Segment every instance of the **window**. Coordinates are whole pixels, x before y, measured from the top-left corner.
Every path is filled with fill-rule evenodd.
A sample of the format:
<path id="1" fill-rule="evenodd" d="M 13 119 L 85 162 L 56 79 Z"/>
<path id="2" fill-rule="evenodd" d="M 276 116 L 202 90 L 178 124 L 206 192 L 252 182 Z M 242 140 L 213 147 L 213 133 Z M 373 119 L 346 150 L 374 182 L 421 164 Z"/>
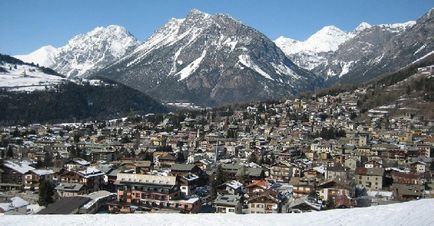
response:
<path id="1" fill-rule="evenodd" d="M 234 212 L 234 209 L 229 209 L 229 212 Z"/>

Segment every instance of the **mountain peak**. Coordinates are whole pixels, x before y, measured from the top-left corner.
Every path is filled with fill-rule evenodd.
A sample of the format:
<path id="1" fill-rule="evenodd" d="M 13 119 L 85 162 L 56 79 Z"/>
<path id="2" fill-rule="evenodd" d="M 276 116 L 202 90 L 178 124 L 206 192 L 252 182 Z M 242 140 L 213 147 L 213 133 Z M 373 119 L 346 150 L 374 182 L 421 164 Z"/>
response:
<path id="1" fill-rule="evenodd" d="M 206 13 L 194 8 L 195 9 L 193 9 L 188 13 L 187 18 L 190 17 L 194 16 L 195 17 L 199 16 L 200 17 L 210 17 L 211 15 L 207 13 Z"/>
<path id="2" fill-rule="evenodd" d="M 305 49 L 309 51 L 316 52 L 326 52 L 333 51 L 337 50 L 338 46 L 350 38 L 350 35 L 333 25 L 329 25 L 324 27 L 311 36 L 305 41 L 302 49 Z"/>
<path id="3" fill-rule="evenodd" d="M 39 66 L 49 67 L 53 64 L 53 60 L 58 51 L 59 50 L 51 45 L 47 45 L 40 48 L 29 54 L 25 55 L 17 55 L 13 57 L 17 58 L 28 63 L 33 63 L 41 65 Z"/>
<path id="4" fill-rule="evenodd" d="M 308 40 L 310 39 L 314 39 L 319 37 L 330 36 L 341 35 L 345 35 L 346 33 L 337 27 L 333 25 L 327 25 L 329 26 L 325 26 L 311 36 Z"/>
<path id="5" fill-rule="evenodd" d="M 219 14 L 211 15 L 193 9 L 183 21 L 172 19 L 132 52 L 108 67 L 93 75 L 100 76 L 122 82 L 163 101 L 169 102 L 183 102 L 187 101 L 208 106 L 239 101 L 248 101 L 287 96 L 297 92 L 300 87 L 313 87 L 313 84 L 322 82 L 315 75 L 301 69 L 286 57 L 276 45 L 263 34 L 253 28 L 233 21 L 231 17 Z M 249 90 L 258 90 L 253 95 Z"/>
<path id="6" fill-rule="evenodd" d="M 290 44 L 288 43 L 294 44 L 300 42 L 297 40 L 293 39 L 283 36 L 279 36 L 276 40 L 275 38 L 275 42 L 283 43 L 284 42 Z"/>
<path id="7" fill-rule="evenodd" d="M 69 77 L 82 76 L 87 74 L 94 70 L 100 69 L 106 66 L 115 60 L 120 58 L 133 48 L 139 44 L 135 37 L 128 32 L 126 28 L 116 25 L 110 25 L 105 27 L 97 27 L 87 33 L 78 35 L 73 38 L 64 46 L 60 48 L 58 53 L 55 58 L 55 64 L 52 68 Z"/>
<path id="8" fill-rule="evenodd" d="M 362 22 L 354 29 L 354 33 L 358 33 L 364 30 L 368 29 L 372 27 L 373 26 L 366 22 Z"/>
<path id="9" fill-rule="evenodd" d="M 327 25 L 329 26 L 325 26 L 316 33 L 327 32 L 343 32 L 342 30 L 337 27 L 333 25 Z"/>

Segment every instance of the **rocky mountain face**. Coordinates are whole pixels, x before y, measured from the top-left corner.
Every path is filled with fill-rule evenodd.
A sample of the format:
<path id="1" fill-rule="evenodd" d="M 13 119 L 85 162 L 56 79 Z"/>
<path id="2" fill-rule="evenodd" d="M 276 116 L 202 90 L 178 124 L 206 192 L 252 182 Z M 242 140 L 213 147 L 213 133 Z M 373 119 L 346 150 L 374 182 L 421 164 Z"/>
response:
<path id="1" fill-rule="evenodd" d="M 283 97 L 306 90 L 314 89 L 322 84 L 322 79 L 314 74 L 295 65 L 273 42 L 260 32 L 226 15 L 210 15 L 193 9 L 185 19 L 172 19 L 146 41 L 124 57 L 108 67 L 91 76 L 96 77 L 102 77 L 114 80 L 135 88 L 152 96 L 164 102 L 191 102 L 208 106 L 247 101 L 273 99 Z"/>
<path id="2" fill-rule="evenodd" d="M 310 70 L 314 73 L 325 78 L 327 85 L 344 84 L 355 84 L 367 81 L 380 75 L 398 70 L 432 53 L 434 49 L 433 42 L 434 33 L 433 10 L 431 10 L 416 21 L 411 21 L 404 23 L 372 25 L 365 22 L 362 23 L 351 32 L 344 32 L 338 29 L 330 29 L 330 26 L 324 28 L 320 31 L 328 30 L 331 32 L 318 32 L 303 42 L 293 40 L 283 37 L 278 38 L 275 42 L 285 53 L 290 59 L 300 66 Z M 318 48 L 316 42 L 330 48 Z"/>
<path id="3" fill-rule="evenodd" d="M 401 46 L 392 50 L 386 51 L 385 46 L 401 35 L 410 31 L 415 24 L 413 21 L 407 23 L 386 25 L 363 26 L 362 30 L 360 25 L 354 32 L 354 37 L 341 44 L 336 51 L 329 55 L 327 61 L 314 68 L 313 71 L 326 77 L 329 79 L 328 84 L 343 83 L 357 83 L 364 82 L 384 73 L 396 70 L 412 62 L 408 56 L 404 57 L 404 64 L 397 67 L 392 67 L 385 62 L 394 59 L 393 55 L 401 51 Z"/>
<path id="4" fill-rule="evenodd" d="M 49 67 L 70 78 L 77 77 L 84 77 L 105 67 L 122 57 L 132 49 L 138 45 L 138 41 L 124 28 L 116 25 L 111 25 L 106 27 L 98 27 L 88 33 L 78 35 L 73 38 L 64 46 L 59 48 L 55 48 L 51 46 L 46 46 L 39 49 L 34 52 L 27 55 L 14 56 L 28 63 L 33 62 L 42 66 Z"/>

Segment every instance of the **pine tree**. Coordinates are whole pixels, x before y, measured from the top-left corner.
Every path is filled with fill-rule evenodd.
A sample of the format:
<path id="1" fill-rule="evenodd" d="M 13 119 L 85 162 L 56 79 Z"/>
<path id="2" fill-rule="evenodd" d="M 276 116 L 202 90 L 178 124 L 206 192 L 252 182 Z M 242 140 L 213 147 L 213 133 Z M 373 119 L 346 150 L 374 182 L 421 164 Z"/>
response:
<path id="1" fill-rule="evenodd" d="M 13 150 L 11 146 L 9 146 L 7 151 L 6 156 L 9 158 L 13 158 L 14 155 Z"/>
<path id="2" fill-rule="evenodd" d="M 258 157 L 257 157 L 255 152 L 252 152 L 250 156 L 249 157 L 249 162 L 257 163 L 258 161 Z"/>
<path id="3" fill-rule="evenodd" d="M 46 201 L 47 193 L 47 189 L 45 181 L 40 181 L 39 186 L 39 193 L 38 204 L 41 206 L 45 206 L 47 205 Z"/>
<path id="4" fill-rule="evenodd" d="M 274 164 L 276 160 L 276 158 L 274 152 L 271 152 L 270 157 L 270 164 Z"/>
<path id="5" fill-rule="evenodd" d="M 44 162 L 44 166 L 47 167 L 52 166 L 53 159 L 50 153 L 47 151 L 46 153 L 45 151 Z"/>
<path id="6" fill-rule="evenodd" d="M 52 196 L 54 195 L 54 191 L 53 188 L 49 182 L 45 180 L 40 180 L 39 187 L 39 195 L 38 204 L 41 206 L 47 206 L 48 204 L 53 202 Z"/>
<path id="7" fill-rule="evenodd" d="M 225 183 L 224 174 L 221 165 L 218 165 L 214 175 L 215 176 L 211 177 L 210 183 L 211 191 L 211 195 L 213 199 L 217 197 L 217 187 L 222 184 Z"/>
<path id="8" fill-rule="evenodd" d="M 237 180 L 243 184 L 244 184 L 249 181 L 249 176 L 247 172 L 247 170 L 245 166 L 241 166 L 243 167 L 241 168 L 239 173 L 237 177 Z"/>

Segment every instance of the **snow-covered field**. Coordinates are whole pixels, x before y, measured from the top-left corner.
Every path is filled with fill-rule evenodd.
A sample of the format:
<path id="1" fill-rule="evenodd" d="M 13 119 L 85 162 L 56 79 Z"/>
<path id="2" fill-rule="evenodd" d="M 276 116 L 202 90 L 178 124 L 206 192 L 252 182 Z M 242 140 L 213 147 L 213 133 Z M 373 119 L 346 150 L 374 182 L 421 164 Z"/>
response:
<path id="1" fill-rule="evenodd" d="M 344 209 L 316 212 L 296 214 L 235 215 L 227 214 L 194 214 L 190 215 L 176 214 L 148 214 L 114 215 L 98 214 L 100 215 L 39 215 L 17 216 L 0 216 L 0 225 L 21 226 L 27 225 L 32 226 L 43 226 L 47 225 L 66 226 L 80 226 L 84 225 L 101 226 L 144 225 L 154 225 L 159 226 L 166 225 L 175 225 L 192 226 L 199 225 L 203 226 L 222 225 L 228 225 L 232 226 L 241 225 L 325 225 L 353 225 L 357 226 L 368 225 L 395 226 L 402 225 L 417 226 L 434 225 L 434 199 L 426 199 L 422 200 L 404 203 L 364 208 Z"/>
<path id="2" fill-rule="evenodd" d="M 13 91 L 26 91 L 43 90 L 48 87 L 58 84 L 64 81 L 66 79 L 54 75 L 46 74 L 41 71 L 36 67 L 31 66 L 27 65 L 20 65 L 4 64 L 3 67 L 10 71 L 6 73 L 0 73 L 0 88 L 6 88 Z"/>

